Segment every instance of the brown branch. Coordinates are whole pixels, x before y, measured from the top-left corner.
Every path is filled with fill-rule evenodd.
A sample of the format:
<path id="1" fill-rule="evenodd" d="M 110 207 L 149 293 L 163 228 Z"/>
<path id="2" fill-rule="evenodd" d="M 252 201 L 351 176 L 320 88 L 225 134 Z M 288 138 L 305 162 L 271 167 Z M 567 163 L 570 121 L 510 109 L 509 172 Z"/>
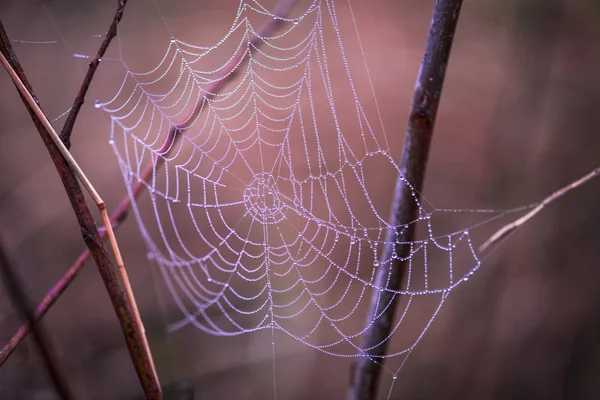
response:
<path id="1" fill-rule="evenodd" d="M 59 282 L 52 288 L 35 310 L 34 320 L 39 321 L 62 294 L 78 273 L 91 254 L 87 248 L 78 258 L 75 262 L 61 278 Z M 31 321 L 28 321 L 22 325 L 0 352 L 0 368 L 17 347 L 32 329 Z M 105 232 L 102 232 L 102 237 L 105 237 Z"/>
<path id="2" fill-rule="evenodd" d="M 230 81 L 237 75 L 237 68 L 247 53 L 246 49 L 242 49 L 229 63 L 223 70 L 222 75 L 206 88 L 204 96 L 200 99 L 196 106 L 184 121 L 171 129 L 160 149 L 156 153 L 156 158 L 145 165 L 140 175 L 141 179 L 132 186 L 131 192 L 134 198 L 138 199 L 144 191 L 146 187 L 143 183 L 151 176 L 154 171 L 160 169 L 168 152 L 185 131 L 185 127 L 195 119 L 203 109 L 202 105 L 220 91 Z M 83 252 L 52 289 L 48 293 L 37 307 L 35 317 L 39 321 L 73 281 L 91 254 L 89 249 Z M 0 368 L 30 331 L 30 325 L 25 322 L 0 352 Z M 127 194 L 122 200 L 110 219 L 115 230 L 126 220 L 131 206 L 131 199 Z M 257 48 L 261 43 L 258 37 L 269 37 L 283 21 L 276 19 L 271 19 L 259 30 L 258 35 L 250 40 Z M 282 18 L 286 17 L 297 0 L 282 0 L 277 6 L 274 13 Z M 103 239 L 107 235 L 103 230 L 100 235 Z"/>
<path id="3" fill-rule="evenodd" d="M 361 349 L 373 349 L 365 356 L 357 360 L 353 367 L 348 399 L 357 400 L 375 399 L 381 370 L 388 343 L 387 338 L 392 327 L 397 303 L 400 297 L 395 291 L 400 289 L 407 266 L 410 249 L 405 243 L 413 241 L 415 234 L 415 224 L 410 224 L 408 230 L 403 227 L 418 218 L 419 208 L 415 200 L 419 200 L 423 185 L 431 141 L 454 35 L 463 0 L 436 0 L 425 49 L 410 111 L 400 169 L 401 175 L 397 181 L 392 208 L 391 226 L 396 227 L 388 230 L 387 243 L 393 243 L 385 248 L 381 257 L 380 267 L 376 274 L 376 287 L 392 289 L 373 292 L 367 323 L 369 326 L 362 339 Z M 392 252 L 396 252 L 397 257 L 392 257 Z"/>
<path id="4" fill-rule="evenodd" d="M 70 139 L 72 134 L 73 128 L 90 86 L 93 78 L 102 58 L 111 42 L 117 34 L 118 25 L 122 18 L 124 9 L 129 0 L 119 0 L 117 9 L 112 22 L 95 57 L 89 64 L 88 70 L 77 95 L 61 131 L 60 136 L 67 149 L 70 149 L 71 143 Z"/>
<path id="5" fill-rule="evenodd" d="M 49 342 L 41 326 L 35 321 L 35 317 L 31 309 L 30 304 L 20 280 L 9 262 L 9 258 L 5 252 L 1 242 L 0 244 L 0 272 L 3 276 L 3 280 L 5 284 L 6 291 L 17 305 L 28 323 L 31 327 L 33 337 L 46 369 L 60 397 L 66 400 L 74 399 L 67 385 L 66 381 L 56 365 Z"/>
<path id="6" fill-rule="evenodd" d="M 157 377 L 152 372 L 152 362 L 145 348 L 143 335 L 134 320 L 134 315 L 130 305 L 127 301 L 124 293 L 114 272 L 113 266 L 91 213 L 86 203 L 84 195 L 72 169 L 40 119 L 29 105 L 24 96 L 20 95 L 46 147 L 57 170 L 77 219 L 85 242 L 95 261 L 122 329 L 133 364 L 144 391 L 148 399 L 163 399 Z M 0 50 L 30 94 L 34 93 L 15 54 L 11 47 L 10 41 L 4 40 L 6 34 L 4 33 L 1 38 Z M 4 30 L 1 23 L 0 30 Z"/>
<path id="7" fill-rule="evenodd" d="M 550 204 L 567 193 L 579 187 L 596 176 L 600 175 L 600 166 L 582 177 L 554 192 L 543 200 L 534 208 L 526 214 L 512 222 L 504 226 L 494 234 L 479 248 L 479 252 L 483 252 L 512 233 L 522 225 L 528 221 Z"/>

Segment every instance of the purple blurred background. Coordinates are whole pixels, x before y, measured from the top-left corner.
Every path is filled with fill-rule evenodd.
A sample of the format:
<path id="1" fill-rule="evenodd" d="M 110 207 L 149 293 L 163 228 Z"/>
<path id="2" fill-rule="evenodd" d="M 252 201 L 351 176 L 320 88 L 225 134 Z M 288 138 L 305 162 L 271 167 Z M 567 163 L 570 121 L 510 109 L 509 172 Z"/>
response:
<path id="1" fill-rule="evenodd" d="M 596 110 L 600 97 L 600 9 L 594 0 L 465 0 L 447 76 L 428 171 L 425 196 L 440 208 L 510 208 L 532 203 L 598 166 L 600 113 Z M 482 270 L 451 294 L 439 316 L 400 372 L 391 397 L 409 399 L 587 399 L 600 397 L 600 273 L 599 180 L 595 180 L 554 204 L 520 230 L 484 261 Z M 33 303 L 38 303 L 85 247 L 56 172 L 8 76 L 0 72 L 0 233 Z M 229 338 L 210 337 L 191 327 L 169 334 L 164 329 L 174 318 L 164 306 L 168 296 L 146 256 L 147 250 L 132 217 L 117 232 L 163 384 L 186 382 L 192 385 L 197 399 L 260 399 L 272 397 L 273 385 L 270 331 Z M 54 119 L 68 109 L 87 69 L 87 61 L 72 54 L 94 55 L 113 16 L 116 2 L 53 0 L 3 0 L 0 4 L 0 17 L 47 115 Z M 133 399 L 142 394 L 106 292 L 94 265 L 89 264 L 42 322 L 62 368 L 79 399 Z M 406 0 L 352 1 L 384 123 L 392 146 L 400 155 L 405 123 L 434 1 Z M 72 152 L 113 211 L 126 192 L 109 140 L 107 117 L 93 107 L 95 99 L 108 99 L 116 92 L 125 72 L 122 63 L 109 59 L 119 57 L 119 44 L 115 40 L 98 72 L 74 130 Z M 324 355 L 283 337 L 276 353 L 277 393 L 279 399 L 343 399 L 349 381 L 351 360 Z M 237 7 L 237 1 L 156 0 L 164 18 L 178 40 L 207 46 L 217 41 L 229 27 Z M 120 44 L 129 67 L 138 71 L 149 70 L 163 55 L 170 37 L 152 1 L 129 1 L 120 29 Z M 53 399 L 52 389 L 29 338 L 0 370 L 0 399 Z M 22 323 L 9 298 L 0 288 L 0 344 L 4 344 Z M 394 181 L 390 174 L 389 187 L 372 197 L 383 204 L 390 197 Z M 347 1 L 338 1 L 340 19 L 349 23 Z M 382 381 L 381 398 L 386 398 L 391 382 L 389 373 Z M 365 75 L 357 75 L 356 82 L 366 88 Z M 477 238 L 480 244 L 489 232 L 483 230 Z M 275 0 L 260 2 L 271 10 Z M 361 68 L 361 57 L 349 61 Z M 31 44 L 26 41 L 48 41 L 57 43 Z"/>

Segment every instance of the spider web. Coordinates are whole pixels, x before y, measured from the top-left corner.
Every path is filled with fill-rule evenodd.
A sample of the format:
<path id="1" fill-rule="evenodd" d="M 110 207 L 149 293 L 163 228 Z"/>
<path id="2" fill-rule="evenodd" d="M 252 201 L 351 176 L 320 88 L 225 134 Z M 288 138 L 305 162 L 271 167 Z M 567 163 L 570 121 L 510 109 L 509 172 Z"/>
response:
<path id="1" fill-rule="evenodd" d="M 334 0 L 315 0 L 295 18 L 280 18 L 256 1 L 241 1 L 230 29 L 216 45 L 201 47 L 172 38 L 159 64 L 149 72 L 139 73 L 128 69 L 119 91 L 111 101 L 95 104 L 111 116 L 111 140 L 130 196 L 135 185 L 146 185 L 152 219 L 140 210 L 145 206 L 132 198 L 133 210 L 151 257 L 157 263 L 166 284 L 183 317 L 172 325 L 173 330 L 192 325 L 211 335 L 228 336 L 263 330 L 280 331 L 301 342 L 328 354 L 347 357 L 369 356 L 402 330 L 407 337 L 383 358 L 408 353 L 419 342 L 451 291 L 475 272 L 481 263 L 472 243 L 469 228 L 443 233 L 434 232 L 434 217 L 456 214 L 413 199 L 419 210 L 419 218 L 398 227 L 388 224 L 394 178 L 403 176 L 390 148 L 371 86 L 362 84 L 369 70 L 355 71 L 345 46 Z M 360 348 L 360 338 L 380 314 L 364 320 L 372 296 L 387 292 L 400 297 L 398 317 L 389 336 L 372 348 Z M 382 260 L 385 247 L 392 245 L 409 246 L 408 272 L 400 290 L 375 285 L 376 271 L 389 265 L 398 255 Z M 420 236 L 413 242 L 386 242 L 387 231 L 417 223 Z M 262 38 L 257 27 L 273 18 L 283 22 L 279 32 Z M 229 86 L 217 93 L 209 88 L 231 78 Z M 222 74 L 232 62 L 236 65 L 236 78 Z M 153 172 L 146 179 L 142 168 L 149 162 Z M 362 61 L 362 45 L 352 49 Z M 363 81 L 354 81 L 353 74 L 359 74 Z M 426 307 L 414 307 L 421 300 Z"/>

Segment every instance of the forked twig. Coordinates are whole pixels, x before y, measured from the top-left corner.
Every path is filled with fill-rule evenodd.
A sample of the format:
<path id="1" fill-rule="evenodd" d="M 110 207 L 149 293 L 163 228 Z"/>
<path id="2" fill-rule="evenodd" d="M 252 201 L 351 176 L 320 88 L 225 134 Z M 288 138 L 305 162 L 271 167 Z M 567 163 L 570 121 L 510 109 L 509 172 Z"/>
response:
<path id="1" fill-rule="evenodd" d="M 94 59 L 89 63 L 88 70 L 61 131 L 60 137 L 67 149 L 70 149 L 71 143 L 70 138 L 80 110 L 85 100 L 86 95 L 96 71 L 103 57 L 111 42 L 117 34 L 118 25 L 122 18 L 124 10 L 128 0 L 119 0 L 117 8 L 112 22 Z"/>
<path id="2" fill-rule="evenodd" d="M 9 293 L 19 308 L 25 319 L 31 325 L 34 341 L 37 346 L 42 360 L 58 393 L 62 399 L 67 400 L 74 399 L 64 378 L 55 364 L 54 358 L 51 353 L 51 349 L 43 331 L 36 321 L 28 300 L 20 280 L 10 264 L 8 255 L 5 252 L 1 242 L 0 245 L 0 275 L 1 273 L 5 284 L 6 292 Z"/>
<path id="3" fill-rule="evenodd" d="M 223 70 L 221 76 L 205 89 L 205 94 L 199 101 L 193 111 L 186 117 L 185 121 L 170 130 L 161 148 L 157 151 L 154 161 L 150 161 L 145 165 L 140 174 L 140 180 L 133 185 L 131 191 L 132 195 L 137 200 L 147 187 L 143 184 L 149 178 L 154 171 L 160 169 L 164 161 L 164 156 L 168 155 L 168 151 L 181 136 L 185 129 L 184 127 L 196 118 L 203 109 L 201 105 L 216 94 L 231 80 L 238 74 L 236 68 L 246 53 L 246 49 L 242 49 Z M 37 307 L 35 315 L 36 320 L 40 320 L 75 278 L 91 254 L 89 250 L 85 250 L 52 289 L 48 293 Z M 0 368 L 30 331 L 30 323 L 25 323 L 18 330 L 8 343 L 0 351 Z M 131 198 L 126 195 L 109 219 L 114 229 L 118 229 L 126 219 L 131 206 Z M 269 37 L 283 21 L 276 19 L 271 19 L 258 31 L 258 35 L 251 39 L 253 45 L 251 49 L 260 47 L 261 42 L 258 37 Z M 282 0 L 273 13 L 281 18 L 285 18 L 297 0 Z M 101 237 L 106 237 L 106 231 L 101 231 Z"/>
<path id="4" fill-rule="evenodd" d="M 592 171 L 575 181 L 567 185 L 556 191 L 544 199 L 534 208 L 526 214 L 501 228 L 494 234 L 479 248 L 479 252 L 483 252 L 509 235 L 545 208 L 551 203 L 563 196 L 567 193 L 577 188 L 590 180 L 596 176 L 600 175 L 600 166 Z"/>
<path id="5" fill-rule="evenodd" d="M 0 52 L 0 62 L 9 74 L 15 85 L 19 91 L 38 118 L 77 177 L 86 189 L 94 201 L 101 215 L 109 241 L 115 257 L 119 273 L 120 273 L 126 296 L 132 308 L 134 319 L 135 322 L 142 333 L 143 344 L 151 362 L 151 368 L 154 369 L 150 349 L 145 336 L 143 326 L 135 298 L 113 229 L 111 223 L 104 201 L 100 196 L 97 191 L 66 147 L 41 109 L 21 80 L 4 55 Z"/>
<path id="6" fill-rule="evenodd" d="M 369 357 L 360 357 L 353 366 L 350 389 L 347 398 L 351 400 L 366 400 L 375 398 L 381 370 L 389 341 L 385 340 L 389 337 L 392 328 L 396 306 L 400 297 L 395 291 L 400 289 L 407 266 L 410 248 L 404 244 L 414 240 L 416 224 L 410 224 L 407 230 L 404 225 L 417 219 L 419 210 L 417 202 L 424 183 L 426 168 L 433 131 L 454 35 L 463 0 L 436 0 L 425 49 L 410 111 L 400 169 L 402 176 L 398 177 L 392 207 L 391 226 L 396 227 L 388 230 L 386 241 L 391 244 L 386 246 L 381 256 L 380 265 L 376 273 L 375 283 L 376 287 L 392 289 L 383 291 L 373 291 L 367 322 L 368 327 L 362 339 L 360 349 L 370 349 Z M 396 251 L 396 257 L 391 256 Z M 372 358 L 379 360 L 375 363 Z"/>
<path id="7" fill-rule="evenodd" d="M 162 399 L 162 395 L 148 347 L 141 325 L 133 306 L 128 300 L 114 274 L 111 262 L 77 180 L 78 177 L 94 198 L 101 213 L 118 262 L 122 265 L 122 261 L 104 204 L 91 184 L 73 159 L 33 97 L 33 92 L 10 44 L 3 33 L 0 42 L 0 62 L 5 68 L 13 80 L 30 115 L 48 150 L 62 181 L 81 228 L 84 239 L 94 257 L 120 323 L 135 369 L 148 399 Z"/>

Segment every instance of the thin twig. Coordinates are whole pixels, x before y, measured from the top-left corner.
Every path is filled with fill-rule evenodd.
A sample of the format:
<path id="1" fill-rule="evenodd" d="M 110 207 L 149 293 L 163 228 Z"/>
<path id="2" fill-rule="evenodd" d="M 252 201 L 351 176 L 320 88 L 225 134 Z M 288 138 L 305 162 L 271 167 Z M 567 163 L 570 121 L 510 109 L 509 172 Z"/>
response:
<path id="1" fill-rule="evenodd" d="M 567 193 L 577 188 L 590 180 L 596 176 L 600 175 L 600 167 L 599 167 L 575 181 L 554 192 L 543 200 L 534 208 L 526 214 L 501 228 L 494 234 L 479 248 L 479 252 L 483 252 L 509 235 L 545 208 L 551 203 L 563 196 Z"/>
<path id="2" fill-rule="evenodd" d="M 57 284 L 52 288 L 35 310 L 34 320 L 39 321 L 62 294 L 75 277 L 91 254 L 88 248 L 78 258 L 76 261 L 61 278 Z M 0 368 L 31 330 L 31 323 L 28 321 L 23 324 L 4 347 L 0 351 Z M 102 232 L 103 238 L 106 233 Z"/>
<path id="3" fill-rule="evenodd" d="M 205 89 L 205 93 L 195 108 L 178 127 L 170 130 L 162 146 L 158 151 L 154 161 L 149 161 L 144 167 L 140 175 L 141 179 L 132 186 L 131 193 L 137 200 L 147 187 L 143 183 L 156 171 L 161 168 L 165 157 L 184 131 L 186 126 L 197 117 L 204 108 L 200 106 L 216 94 L 230 81 L 238 74 L 236 68 L 246 53 L 246 49 L 242 49 L 223 70 L 221 76 Z M 83 252 L 52 289 L 48 293 L 37 307 L 35 317 L 39 321 L 73 281 L 91 254 L 89 249 Z M 27 335 L 30 330 L 29 323 L 24 323 L 7 344 L 0 351 L 0 368 Z M 126 219 L 131 207 L 131 199 L 126 194 L 110 218 L 111 224 L 116 231 Z M 252 39 L 253 44 L 258 48 L 262 42 L 257 37 L 269 37 L 279 25 L 282 20 L 272 19 L 263 26 L 258 32 L 258 36 Z M 274 14 L 282 18 L 286 17 L 297 0 L 282 0 L 276 8 Z M 100 233 L 103 239 L 106 235 L 106 230 Z M 256 48 L 251 45 L 251 49 Z"/>
<path id="4" fill-rule="evenodd" d="M 137 304 L 129 279 L 111 223 L 106 207 L 105 203 L 64 144 L 39 106 L 36 101 L 31 95 L 21 80 L 4 55 L 0 54 L 0 62 L 4 67 L 22 96 L 34 113 L 54 142 L 62 156 L 64 157 L 76 176 L 86 189 L 95 202 L 103 220 L 107 235 L 116 260 L 117 265 L 122 281 L 126 297 L 131 308 L 133 318 L 133 322 L 137 325 L 137 329 L 141 334 L 142 344 L 150 362 L 150 367 L 154 376 L 158 378 L 156 373 L 149 346 Z"/>
<path id="5" fill-rule="evenodd" d="M 89 65 L 88 71 L 83 81 L 60 135 L 55 132 L 52 126 L 26 89 L 20 82 L 15 73 L 10 71 L 5 62 L 3 63 L 17 87 L 38 116 L 53 139 L 61 152 L 94 200 L 101 214 L 110 243 L 114 253 L 119 273 L 124 287 L 125 293 L 132 309 L 134 320 L 138 329 L 142 334 L 142 340 L 145 351 L 149 354 L 150 366 L 154 375 L 158 379 L 145 331 L 135 296 L 116 240 L 104 202 L 68 150 L 70 146 L 70 137 L 77 117 L 98 66 L 110 43 L 117 34 L 118 24 L 122 18 L 124 9 L 128 0 L 119 1 L 113 20 L 95 57 Z"/>
<path id="6" fill-rule="evenodd" d="M 58 172 L 81 228 L 83 237 L 95 260 L 120 323 L 135 368 L 145 393 L 149 399 L 162 399 L 162 394 L 160 388 L 147 347 L 144 335 L 135 319 L 135 314 L 122 289 L 114 273 L 111 261 L 98 231 L 96 224 L 86 203 L 85 198 L 77 179 L 76 171 L 73 171 L 64 151 L 64 146 L 60 140 L 53 137 L 52 128 L 44 114 L 40 110 L 32 89 L 14 52 L 9 41 L 2 40 L 0 48 L 2 55 L 0 59 L 13 79 L 18 89 L 22 99 L 43 141 Z M 110 223 L 104 209 L 103 217 L 109 230 Z"/>
<path id="7" fill-rule="evenodd" d="M 86 95 L 96 71 L 100 63 L 112 40 L 116 37 L 118 25 L 122 18 L 124 10 L 128 0 L 119 0 L 117 9 L 112 22 L 95 57 L 89 64 L 88 70 L 73 104 L 61 131 L 60 137 L 67 149 L 70 149 L 71 143 L 70 139 L 72 134 L 73 128 L 81 108 L 84 103 Z"/>
<path id="8" fill-rule="evenodd" d="M 407 230 L 404 225 L 417 219 L 419 210 L 417 202 L 424 183 L 425 174 L 435 121 L 455 31 L 463 0 L 436 0 L 420 71 L 416 84 L 412 106 L 410 111 L 400 169 L 401 175 L 397 181 L 392 208 L 391 226 L 396 227 L 388 230 L 386 242 L 394 244 L 386 247 L 383 252 L 375 283 L 376 287 L 392 289 L 373 292 L 367 322 L 369 326 L 362 339 L 361 348 L 370 350 L 368 355 L 357 360 L 353 367 L 348 399 L 363 400 L 375 398 L 384 356 L 387 350 L 388 338 L 392 327 L 397 303 L 400 297 L 395 291 L 399 290 L 403 280 L 409 257 L 410 247 L 404 244 L 413 240 L 415 236 L 415 224 L 410 224 Z M 394 251 L 398 257 L 391 257 Z M 393 261 L 383 263 L 384 259 Z"/>
<path id="9" fill-rule="evenodd" d="M 1 242 L 0 243 L 0 272 L 3 276 L 6 290 L 17 305 L 31 328 L 34 340 L 41 356 L 42 361 L 58 393 L 62 399 L 69 400 L 74 398 L 66 383 L 66 381 L 56 365 L 52 350 L 42 328 L 36 321 L 29 302 L 20 280 L 14 271 L 5 252 Z"/>
<path id="10" fill-rule="evenodd" d="M 118 30 L 118 25 L 122 18 L 124 10 L 128 0 L 117 0 L 117 8 L 113 20 L 94 58 L 89 64 L 88 70 L 61 131 L 60 135 L 53 134 L 53 139 L 59 137 L 61 142 L 64 144 L 64 150 L 59 143 L 59 147 L 84 184 L 94 199 L 100 211 L 111 246 L 113 250 L 126 295 L 132 308 L 134 320 L 142 334 L 143 344 L 146 352 L 150 355 L 149 359 L 151 364 L 151 368 L 158 381 L 158 378 L 145 332 L 145 330 L 130 281 L 122 259 L 112 227 L 109 222 L 109 217 L 104 203 L 91 184 L 79 169 L 77 164 L 68 152 L 71 144 L 70 140 L 75 123 L 97 69 L 112 40 L 116 37 Z M 53 132 L 52 129 L 48 132 Z"/>

